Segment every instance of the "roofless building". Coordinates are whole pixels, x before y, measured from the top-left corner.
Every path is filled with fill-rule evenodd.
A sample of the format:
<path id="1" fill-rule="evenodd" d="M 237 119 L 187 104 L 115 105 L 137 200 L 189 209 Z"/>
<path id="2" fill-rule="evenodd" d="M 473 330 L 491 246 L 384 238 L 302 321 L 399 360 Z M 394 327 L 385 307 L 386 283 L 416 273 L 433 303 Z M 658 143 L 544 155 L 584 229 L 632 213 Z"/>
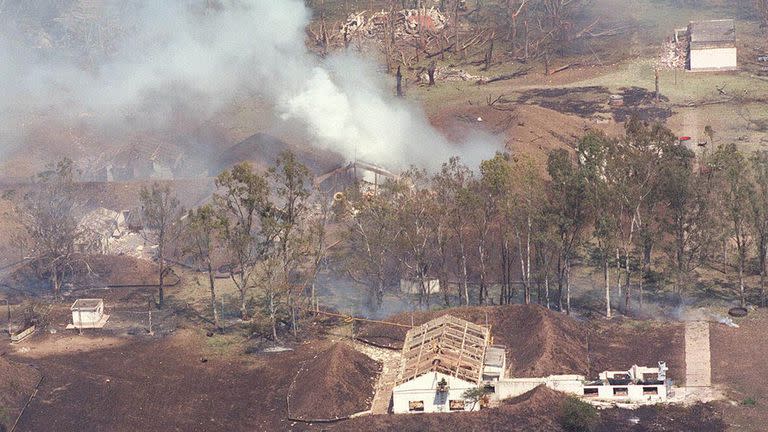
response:
<path id="1" fill-rule="evenodd" d="M 468 411 L 479 410 L 481 405 L 475 400 L 470 400 L 463 394 L 468 390 L 477 388 L 501 377 L 506 366 L 504 348 L 491 346 L 491 336 L 488 328 L 449 315 L 445 315 L 408 331 L 403 347 L 401 363 L 397 381 L 393 391 L 393 413 Z"/>

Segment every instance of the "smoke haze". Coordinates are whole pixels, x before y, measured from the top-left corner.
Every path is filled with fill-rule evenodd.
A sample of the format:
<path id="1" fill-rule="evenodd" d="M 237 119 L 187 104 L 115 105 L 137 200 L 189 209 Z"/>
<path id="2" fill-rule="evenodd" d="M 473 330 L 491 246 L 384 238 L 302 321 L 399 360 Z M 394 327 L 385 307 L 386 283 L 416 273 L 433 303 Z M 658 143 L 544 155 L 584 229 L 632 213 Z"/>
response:
<path id="1" fill-rule="evenodd" d="M 87 119 L 88 123 L 109 135 L 135 130 L 171 130 L 180 119 L 200 124 L 242 96 L 263 98 L 283 121 L 306 130 L 313 145 L 339 153 L 347 159 L 359 158 L 398 169 L 413 164 L 434 170 L 451 155 L 458 154 L 471 166 L 492 155 L 499 147 L 492 137 L 477 135 L 461 145 L 451 143 L 430 125 L 425 115 L 418 107 L 393 97 L 390 83 L 366 60 L 344 53 L 320 60 L 305 47 L 305 30 L 311 15 L 301 0 L 229 0 L 208 8 L 202 0 L 67 2 L 40 1 L 35 7 L 19 0 L 8 2 L 0 13 L 0 91 L 4 96 L 0 104 L 0 144 L 4 152 L 22 143 L 27 117 L 44 112 L 67 121 Z M 95 26 L 99 40 L 78 40 L 76 30 L 84 26 Z M 72 11 L 93 14 L 95 19 L 86 23 L 68 18 Z"/>

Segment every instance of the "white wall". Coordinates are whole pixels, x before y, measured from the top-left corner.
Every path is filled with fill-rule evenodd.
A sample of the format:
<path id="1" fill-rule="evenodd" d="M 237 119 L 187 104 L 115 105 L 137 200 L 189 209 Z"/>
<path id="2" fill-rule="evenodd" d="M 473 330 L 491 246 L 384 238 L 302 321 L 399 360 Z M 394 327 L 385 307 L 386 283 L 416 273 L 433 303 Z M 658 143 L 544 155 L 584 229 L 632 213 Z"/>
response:
<path id="1" fill-rule="evenodd" d="M 103 315 L 103 304 L 98 307 L 97 311 L 85 311 L 81 312 L 77 311 L 72 311 L 72 321 L 75 326 L 97 324 Z"/>
<path id="2" fill-rule="evenodd" d="M 543 385 L 554 390 L 577 395 L 582 395 L 583 382 L 584 377 L 579 375 L 556 375 L 552 376 L 539 378 L 517 378 L 503 379 L 494 384 L 496 388 L 496 396 L 500 399 L 504 399 L 516 397 L 526 393 L 532 390 L 538 386 Z"/>
<path id="3" fill-rule="evenodd" d="M 596 399 L 608 401 L 638 402 L 655 401 L 662 401 L 667 399 L 667 389 L 666 385 L 663 384 L 659 385 L 640 385 L 614 386 L 604 385 L 598 387 L 598 396 L 590 396 L 586 399 Z M 658 395 L 643 395 L 643 387 L 657 387 Z M 619 396 L 614 394 L 614 387 L 627 387 L 627 396 Z"/>
<path id="4" fill-rule="evenodd" d="M 737 54 L 737 49 L 735 48 L 726 48 L 690 50 L 690 68 L 692 71 L 699 70 L 734 69 L 738 67 Z"/>
<path id="5" fill-rule="evenodd" d="M 395 387 L 393 391 L 393 412 L 397 414 L 410 413 L 409 405 L 410 401 L 424 401 L 424 412 L 449 412 L 449 400 L 464 400 L 463 393 L 468 389 L 478 387 L 474 384 L 437 372 L 431 372 Z M 438 382 L 444 378 L 448 382 L 449 392 L 436 392 Z M 479 410 L 481 404 L 477 403 L 465 402 L 465 411 Z"/>

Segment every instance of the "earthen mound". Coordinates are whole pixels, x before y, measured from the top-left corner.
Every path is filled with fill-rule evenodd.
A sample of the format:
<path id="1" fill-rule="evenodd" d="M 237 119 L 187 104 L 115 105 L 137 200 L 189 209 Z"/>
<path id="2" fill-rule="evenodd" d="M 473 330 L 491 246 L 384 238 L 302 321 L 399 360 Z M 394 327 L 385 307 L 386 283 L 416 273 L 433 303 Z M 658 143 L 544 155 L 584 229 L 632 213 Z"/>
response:
<path id="1" fill-rule="evenodd" d="M 290 417 L 303 420 L 332 419 L 343 418 L 369 409 L 373 398 L 375 382 L 380 370 L 380 364 L 343 343 L 334 342 L 303 364 L 290 387 L 288 397 Z"/>

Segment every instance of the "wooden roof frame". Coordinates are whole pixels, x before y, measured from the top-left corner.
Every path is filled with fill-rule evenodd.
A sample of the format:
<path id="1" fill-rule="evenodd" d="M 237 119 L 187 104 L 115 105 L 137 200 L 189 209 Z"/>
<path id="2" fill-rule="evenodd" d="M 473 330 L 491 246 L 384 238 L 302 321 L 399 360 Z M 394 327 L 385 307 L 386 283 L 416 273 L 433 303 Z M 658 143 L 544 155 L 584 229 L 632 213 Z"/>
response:
<path id="1" fill-rule="evenodd" d="M 433 371 L 438 372 L 466 381 L 478 384 L 482 381 L 482 376 L 486 349 L 490 344 L 490 329 L 449 315 L 445 315 L 408 330 L 403 347 L 400 368 L 396 385 L 405 383 Z"/>

